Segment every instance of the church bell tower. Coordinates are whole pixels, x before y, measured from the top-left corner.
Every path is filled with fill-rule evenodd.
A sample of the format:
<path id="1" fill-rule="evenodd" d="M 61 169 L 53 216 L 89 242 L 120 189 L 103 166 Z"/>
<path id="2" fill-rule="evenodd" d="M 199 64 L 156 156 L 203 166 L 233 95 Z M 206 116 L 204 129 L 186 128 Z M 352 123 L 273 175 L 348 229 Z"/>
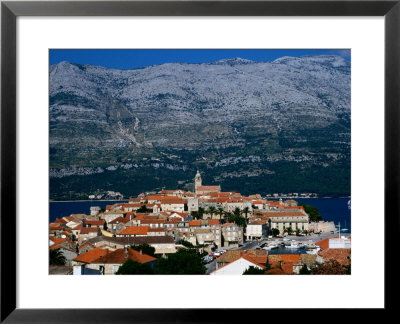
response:
<path id="1" fill-rule="evenodd" d="M 197 172 L 194 180 L 195 184 L 195 191 L 197 191 L 197 188 L 202 185 L 202 181 L 201 176 L 198 170 Z"/>

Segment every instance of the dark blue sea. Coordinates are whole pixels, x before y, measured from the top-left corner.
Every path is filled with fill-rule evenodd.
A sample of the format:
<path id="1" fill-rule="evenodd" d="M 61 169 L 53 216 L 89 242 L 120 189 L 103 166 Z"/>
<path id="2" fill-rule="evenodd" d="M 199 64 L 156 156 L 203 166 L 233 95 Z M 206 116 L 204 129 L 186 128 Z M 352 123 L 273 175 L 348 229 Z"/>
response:
<path id="1" fill-rule="evenodd" d="M 99 206 L 100 208 L 104 208 L 108 205 L 112 205 L 116 203 L 125 203 L 129 201 L 117 200 L 119 201 L 76 201 L 54 202 L 50 202 L 49 210 L 50 222 L 54 221 L 57 218 L 68 216 L 71 214 L 90 214 L 90 207 L 95 206 Z"/>
<path id="2" fill-rule="evenodd" d="M 351 233 L 351 212 L 348 206 L 349 198 L 312 198 L 308 199 L 295 199 L 299 204 L 304 203 L 318 208 L 319 212 L 322 216 L 324 221 L 334 221 L 336 226 L 340 223 L 341 229 L 348 229 L 347 233 Z M 90 214 L 90 206 L 98 206 L 104 209 L 106 205 L 111 205 L 118 202 L 128 202 L 126 201 L 69 201 L 67 202 L 50 202 L 50 221 L 53 221 L 57 218 L 68 216 L 71 214 L 79 213 Z"/>
<path id="3" fill-rule="evenodd" d="M 297 204 L 303 203 L 318 208 L 320 214 L 323 218 L 324 221 L 334 221 L 335 225 L 338 225 L 340 221 L 341 229 L 349 229 L 343 233 L 351 233 L 351 211 L 348 207 L 348 202 L 351 198 L 310 198 L 308 199 L 294 199 L 299 203 Z"/>

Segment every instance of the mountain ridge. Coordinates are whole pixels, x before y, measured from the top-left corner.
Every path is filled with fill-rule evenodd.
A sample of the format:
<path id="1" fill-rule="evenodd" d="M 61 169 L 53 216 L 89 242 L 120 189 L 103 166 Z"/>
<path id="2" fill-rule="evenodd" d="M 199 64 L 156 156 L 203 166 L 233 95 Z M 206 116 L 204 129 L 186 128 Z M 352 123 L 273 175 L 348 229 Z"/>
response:
<path id="1" fill-rule="evenodd" d="M 147 168 L 156 170 L 150 161 L 159 160 L 158 170 L 167 164 L 182 171 L 184 166 L 188 175 L 179 175 L 183 186 L 189 186 L 189 173 L 198 168 L 211 171 L 213 181 L 224 181 L 234 174 L 234 179 L 245 178 L 252 174 L 270 177 L 277 163 L 290 163 L 290 167 L 302 172 L 316 166 L 337 167 L 341 162 L 347 178 L 350 171 L 350 63 L 338 56 L 307 56 L 299 58 L 285 57 L 269 62 L 258 62 L 236 58 L 201 64 L 169 63 L 130 70 L 122 70 L 61 62 L 50 67 L 50 178 L 67 180 L 72 176 L 86 177 L 77 169 L 82 168 L 104 171 L 97 174 L 108 174 L 110 167 L 115 168 L 114 173 L 130 164 L 142 166 L 134 169 Z M 256 160 L 245 161 L 247 156 L 257 156 Z M 244 165 L 234 170 L 228 166 Z M 234 165 L 230 161 L 240 161 Z M 250 166 L 253 170 L 245 172 Z"/>

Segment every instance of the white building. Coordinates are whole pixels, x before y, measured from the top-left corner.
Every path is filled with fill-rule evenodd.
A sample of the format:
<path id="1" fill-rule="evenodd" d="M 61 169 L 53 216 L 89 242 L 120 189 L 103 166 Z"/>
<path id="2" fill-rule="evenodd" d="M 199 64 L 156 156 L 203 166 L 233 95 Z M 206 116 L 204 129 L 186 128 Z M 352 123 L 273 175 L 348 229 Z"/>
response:
<path id="1" fill-rule="evenodd" d="M 335 238 L 329 239 L 329 247 L 330 249 L 335 248 L 339 248 L 350 249 L 351 247 L 351 241 L 350 239 L 345 237 L 345 236 L 340 237 L 342 238 Z"/>
<path id="2" fill-rule="evenodd" d="M 246 256 L 243 256 L 238 259 L 219 268 L 210 273 L 210 275 L 242 275 L 244 271 L 248 269 L 251 265 L 252 266 L 259 269 L 265 269 L 265 266 L 262 266 L 256 263 Z"/>

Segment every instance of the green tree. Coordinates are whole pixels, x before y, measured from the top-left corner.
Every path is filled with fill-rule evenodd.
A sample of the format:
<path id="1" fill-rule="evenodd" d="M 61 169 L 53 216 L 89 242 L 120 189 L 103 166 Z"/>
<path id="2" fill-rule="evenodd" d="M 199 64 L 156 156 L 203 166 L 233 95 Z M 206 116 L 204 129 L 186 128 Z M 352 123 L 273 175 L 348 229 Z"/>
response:
<path id="1" fill-rule="evenodd" d="M 303 203 L 301 203 L 300 206 L 304 206 L 303 207 L 305 211 L 309 216 L 311 222 L 317 222 L 322 221 L 323 218 L 322 217 L 319 213 L 319 209 L 316 207 L 311 206 Z"/>
<path id="2" fill-rule="evenodd" d="M 271 231 L 273 237 L 274 236 L 275 237 L 280 234 L 280 233 L 279 229 L 275 228 L 274 227 Z"/>
<path id="3" fill-rule="evenodd" d="M 188 250 L 182 249 L 175 252 L 177 253 L 170 254 L 165 258 L 160 258 L 155 269 L 155 274 L 203 274 L 207 271 L 203 264 L 202 259 L 200 254 L 194 250 L 190 249 Z"/>
<path id="4" fill-rule="evenodd" d="M 218 207 L 217 212 L 216 212 L 218 216 L 219 214 L 220 219 L 222 219 L 224 214 L 224 209 L 222 207 Z"/>
<path id="5" fill-rule="evenodd" d="M 106 232 L 108 228 L 108 227 L 107 223 L 108 222 L 104 221 L 103 228 Z"/>
<path id="6" fill-rule="evenodd" d="M 301 269 L 300 268 L 299 274 L 306 275 L 311 273 L 311 272 L 308 268 L 306 264 L 304 264 Z"/>
<path id="7" fill-rule="evenodd" d="M 245 207 L 242 212 L 245 216 L 246 222 L 247 223 L 249 222 L 248 215 L 248 214 L 250 211 L 249 207 Z"/>
<path id="8" fill-rule="evenodd" d="M 59 249 L 49 249 L 49 261 L 50 265 L 65 265 L 66 261 L 66 259 L 61 250 Z"/>
<path id="9" fill-rule="evenodd" d="M 153 270 L 148 264 L 144 263 L 142 264 L 138 262 L 129 259 L 122 265 L 121 265 L 116 273 L 116 275 L 124 275 L 143 274 L 154 274 Z"/>
<path id="10" fill-rule="evenodd" d="M 260 275 L 265 274 L 266 269 L 262 269 L 252 266 L 250 266 L 250 267 L 246 269 L 243 273 L 243 275 Z"/>
<path id="11" fill-rule="evenodd" d="M 199 219 L 200 218 L 199 213 L 198 211 L 193 211 L 192 210 L 191 215 L 194 219 Z"/>
<path id="12" fill-rule="evenodd" d="M 131 245 L 131 248 L 137 251 L 142 251 L 142 253 L 149 255 L 154 257 L 155 255 L 155 248 L 146 243 L 142 243 L 142 244 L 135 245 Z"/>
<path id="13" fill-rule="evenodd" d="M 300 229 L 297 228 L 295 232 L 296 234 L 296 236 L 300 236 Z"/>
<path id="14" fill-rule="evenodd" d="M 216 208 L 214 206 L 210 206 L 208 209 L 207 213 L 211 215 L 211 218 L 213 218 L 213 216 L 216 212 Z"/>
<path id="15" fill-rule="evenodd" d="M 286 228 L 285 227 L 284 233 L 285 231 L 288 235 L 292 235 L 293 233 L 293 229 L 290 227 Z"/>
<path id="16" fill-rule="evenodd" d="M 193 244 L 185 240 L 182 239 L 178 241 L 178 244 L 181 244 L 185 246 L 186 247 L 190 248 L 194 248 Z"/>
<path id="17" fill-rule="evenodd" d="M 236 208 L 233 213 L 226 213 L 227 217 L 230 223 L 231 222 L 236 224 L 239 226 L 245 227 L 247 224 L 245 218 L 241 216 L 241 212 L 239 208 Z"/>
<path id="18" fill-rule="evenodd" d="M 199 217 L 197 218 L 202 219 L 203 219 L 204 213 L 205 213 L 205 209 L 203 207 L 199 207 L 198 212 Z"/>
<path id="19" fill-rule="evenodd" d="M 152 211 L 152 210 L 147 208 L 146 205 L 142 205 L 136 212 L 139 213 L 147 213 Z"/>

